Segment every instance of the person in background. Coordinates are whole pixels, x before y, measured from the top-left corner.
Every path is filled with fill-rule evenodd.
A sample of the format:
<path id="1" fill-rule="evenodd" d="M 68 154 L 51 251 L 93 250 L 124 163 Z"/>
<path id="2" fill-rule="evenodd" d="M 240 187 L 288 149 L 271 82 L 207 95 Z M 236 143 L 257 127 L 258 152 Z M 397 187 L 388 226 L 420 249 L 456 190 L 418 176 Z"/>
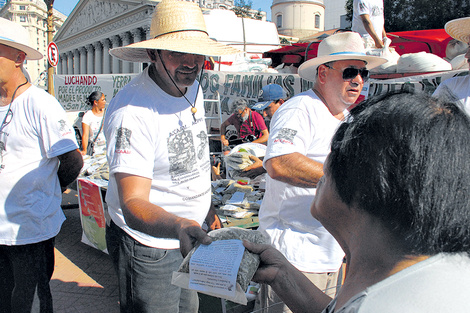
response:
<path id="1" fill-rule="evenodd" d="M 268 84 L 262 88 L 258 101 L 258 103 L 254 104 L 251 108 L 256 111 L 260 111 L 265 119 L 268 129 L 269 127 L 270 121 L 277 110 L 287 99 L 286 93 L 282 87 L 276 84 Z M 250 178 L 254 178 L 266 172 L 262 164 L 262 160 L 251 154 L 250 159 L 255 163 L 243 169 L 244 175 Z"/>
<path id="2" fill-rule="evenodd" d="M 376 48 L 380 49 L 384 47 L 386 38 L 386 34 L 384 26 L 384 7 L 383 0 L 353 0 L 353 17 L 351 30 L 360 34 L 364 40 L 366 48 Z"/>
<path id="3" fill-rule="evenodd" d="M 325 174 L 318 183 L 316 195 L 309 212 L 333 235 L 346 253 L 348 269 L 344 283 L 333 301 L 309 281 L 273 247 L 244 242 L 247 249 L 260 255 L 261 262 L 253 280 L 270 284 L 294 312 L 328 313 L 333 312 L 391 313 L 400 312 L 426 313 L 431 312 L 470 312 L 470 304 L 467 297 L 470 280 L 470 164 L 467 159 L 470 152 L 470 119 L 455 103 L 433 99 L 425 94 L 414 94 L 401 93 L 372 98 L 351 110 L 350 117 L 340 126 L 333 138 L 331 151 L 325 163 Z"/>
<path id="4" fill-rule="evenodd" d="M 465 76 L 459 76 L 447 79 L 440 84 L 433 94 L 436 97 L 444 97 L 459 102 L 466 113 L 470 115 L 470 74 Z M 445 25 L 446 32 L 452 37 L 468 45 L 468 48 L 464 58 L 470 61 L 470 16 L 449 21 Z"/>
<path id="5" fill-rule="evenodd" d="M 106 101 L 106 97 L 101 91 L 94 91 L 87 97 L 87 104 L 93 107 L 85 113 L 82 119 L 82 149 L 81 151 L 82 155 L 88 155 L 104 153 L 106 149 L 106 143 L 104 133 L 102 130 Z M 93 143 L 93 151 L 87 151 L 89 143 Z"/>
<path id="6" fill-rule="evenodd" d="M 271 134 L 263 164 L 268 174 L 266 178 L 266 191 L 259 213 L 260 230 L 269 235 L 272 245 L 279 250 L 298 269 L 302 272 L 317 286 L 331 296 L 335 294 L 339 269 L 343 262 L 344 252 L 334 238 L 319 221 L 311 216 L 308 209 L 315 196 L 317 184 L 323 174 L 323 164 L 330 150 L 330 141 L 338 127 L 347 113 L 347 108 L 355 103 L 361 92 L 365 81 L 369 79 L 369 69 L 385 63 L 387 59 L 366 55 L 363 41 L 358 33 L 344 32 L 329 36 L 320 43 L 317 57 L 304 62 L 299 68 L 300 77 L 314 82 L 313 88 L 297 95 L 288 100 L 276 111 L 271 122 Z M 269 312 L 284 312 L 288 310 L 274 291 L 262 285 L 259 305 L 263 308 L 269 308 Z"/>
<path id="7" fill-rule="evenodd" d="M 221 139 L 223 146 L 229 146 L 229 141 L 226 137 L 227 126 L 232 125 L 235 127 L 237 134 L 237 139 L 241 139 L 245 142 L 266 143 L 269 137 L 269 132 L 262 116 L 258 113 L 251 110 L 248 106 L 248 102 L 242 98 L 234 102 L 234 113 L 221 124 Z"/>
<path id="8" fill-rule="evenodd" d="M 0 18 L 0 312 L 31 312 L 35 292 L 39 299 L 40 312 L 53 312 L 53 302 L 49 283 L 54 270 L 54 238 L 59 232 L 65 217 L 61 209 L 62 193 L 77 177 L 83 164 L 74 133 L 63 108 L 53 96 L 29 83 L 22 72 L 23 63 L 27 60 L 39 60 L 44 56 L 29 44 L 29 34 L 27 30 L 15 22 Z"/>
<path id="9" fill-rule="evenodd" d="M 264 86 L 261 91 L 259 97 L 258 102 L 251 107 L 252 110 L 259 111 L 261 112 L 264 118 L 270 121 L 277 110 L 287 99 L 286 93 L 282 87 L 276 84 L 269 84 Z"/>
<path id="10" fill-rule="evenodd" d="M 212 240 L 200 226 L 205 220 L 210 230 L 221 227 L 220 221 L 211 207 L 211 169 L 202 90 L 196 78 L 201 71 L 206 55 L 222 55 L 240 53 L 237 49 L 219 43 L 209 38 L 202 12 L 197 4 L 185 1 L 163 0 L 157 4 L 150 28 L 150 39 L 110 50 L 110 55 L 126 61 L 151 63 L 148 67 L 118 92 L 110 103 L 105 116 L 104 128 L 107 144 L 107 154 L 110 177 L 106 200 L 111 221 L 106 230 L 107 247 L 118 275 L 120 312 L 140 312 L 185 313 L 198 312 L 198 296 L 194 290 L 183 289 L 171 284 L 173 271 L 177 271 L 185 255 L 198 243 L 209 244 Z"/>

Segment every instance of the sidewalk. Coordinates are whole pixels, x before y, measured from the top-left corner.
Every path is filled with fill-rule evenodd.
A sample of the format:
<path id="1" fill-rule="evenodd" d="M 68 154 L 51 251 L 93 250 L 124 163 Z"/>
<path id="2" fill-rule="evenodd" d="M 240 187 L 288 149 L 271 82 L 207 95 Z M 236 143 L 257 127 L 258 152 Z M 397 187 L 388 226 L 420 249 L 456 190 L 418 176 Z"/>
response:
<path id="1" fill-rule="evenodd" d="M 108 255 L 80 242 L 82 233 L 76 195 L 73 191 L 63 197 L 64 213 L 67 217 L 60 232 L 56 238 L 55 247 L 55 270 L 50 284 L 54 305 L 54 312 L 95 313 L 101 312 L 112 313 L 119 312 L 117 279 L 110 259 Z M 38 305 L 36 301 L 33 312 L 39 312 Z"/>

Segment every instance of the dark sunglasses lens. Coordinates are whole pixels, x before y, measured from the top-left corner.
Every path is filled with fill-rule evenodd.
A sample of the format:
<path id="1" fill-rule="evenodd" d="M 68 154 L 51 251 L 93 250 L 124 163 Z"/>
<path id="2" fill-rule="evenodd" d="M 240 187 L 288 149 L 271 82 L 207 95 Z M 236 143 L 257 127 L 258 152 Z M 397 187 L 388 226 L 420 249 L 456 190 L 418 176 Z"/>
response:
<path id="1" fill-rule="evenodd" d="M 364 69 L 358 70 L 360 69 L 352 68 L 346 68 L 343 72 L 343 79 L 346 80 L 352 79 L 356 77 L 359 74 L 364 81 L 367 81 L 369 77 L 369 71 Z"/>

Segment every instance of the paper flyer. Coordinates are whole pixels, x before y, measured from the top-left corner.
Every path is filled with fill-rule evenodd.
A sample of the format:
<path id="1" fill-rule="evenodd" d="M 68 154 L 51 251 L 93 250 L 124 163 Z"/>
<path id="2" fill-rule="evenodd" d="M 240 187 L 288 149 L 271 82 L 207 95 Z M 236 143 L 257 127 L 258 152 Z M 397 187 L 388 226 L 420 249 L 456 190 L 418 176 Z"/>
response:
<path id="1" fill-rule="evenodd" d="M 234 298 L 236 293 L 236 282 L 238 270 L 245 250 L 241 240 L 234 239 L 230 240 L 213 241 L 210 245 L 200 245 L 191 258 L 190 263 L 190 273 L 189 288 L 203 292 L 215 293 L 225 297 Z"/>

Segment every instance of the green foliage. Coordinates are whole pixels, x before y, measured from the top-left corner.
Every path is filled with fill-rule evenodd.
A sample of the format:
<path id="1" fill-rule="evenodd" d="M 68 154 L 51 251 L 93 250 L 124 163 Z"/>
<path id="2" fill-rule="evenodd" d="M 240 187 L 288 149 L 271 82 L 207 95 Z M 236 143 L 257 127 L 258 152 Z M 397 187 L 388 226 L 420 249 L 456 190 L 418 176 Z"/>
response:
<path id="1" fill-rule="evenodd" d="M 470 0 L 384 0 L 384 6 L 385 28 L 387 32 L 413 30 L 434 29 L 443 28 L 446 22 L 453 19 L 470 16 Z M 353 10 L 353 0 L 347 0 L 345 6 L 346 12 L 346 19 L 352 22 Z"/>
<path id="2" fill-rule="evenodd" d="M 234 6 L 231 10 L 235 12 L 235 14 L 239 17 L 246 17 L 250 18 L 252 17 L 250 11 L 252 7 L 252 1 L 250 0 L 235 0 L 234 2 Z"/>

